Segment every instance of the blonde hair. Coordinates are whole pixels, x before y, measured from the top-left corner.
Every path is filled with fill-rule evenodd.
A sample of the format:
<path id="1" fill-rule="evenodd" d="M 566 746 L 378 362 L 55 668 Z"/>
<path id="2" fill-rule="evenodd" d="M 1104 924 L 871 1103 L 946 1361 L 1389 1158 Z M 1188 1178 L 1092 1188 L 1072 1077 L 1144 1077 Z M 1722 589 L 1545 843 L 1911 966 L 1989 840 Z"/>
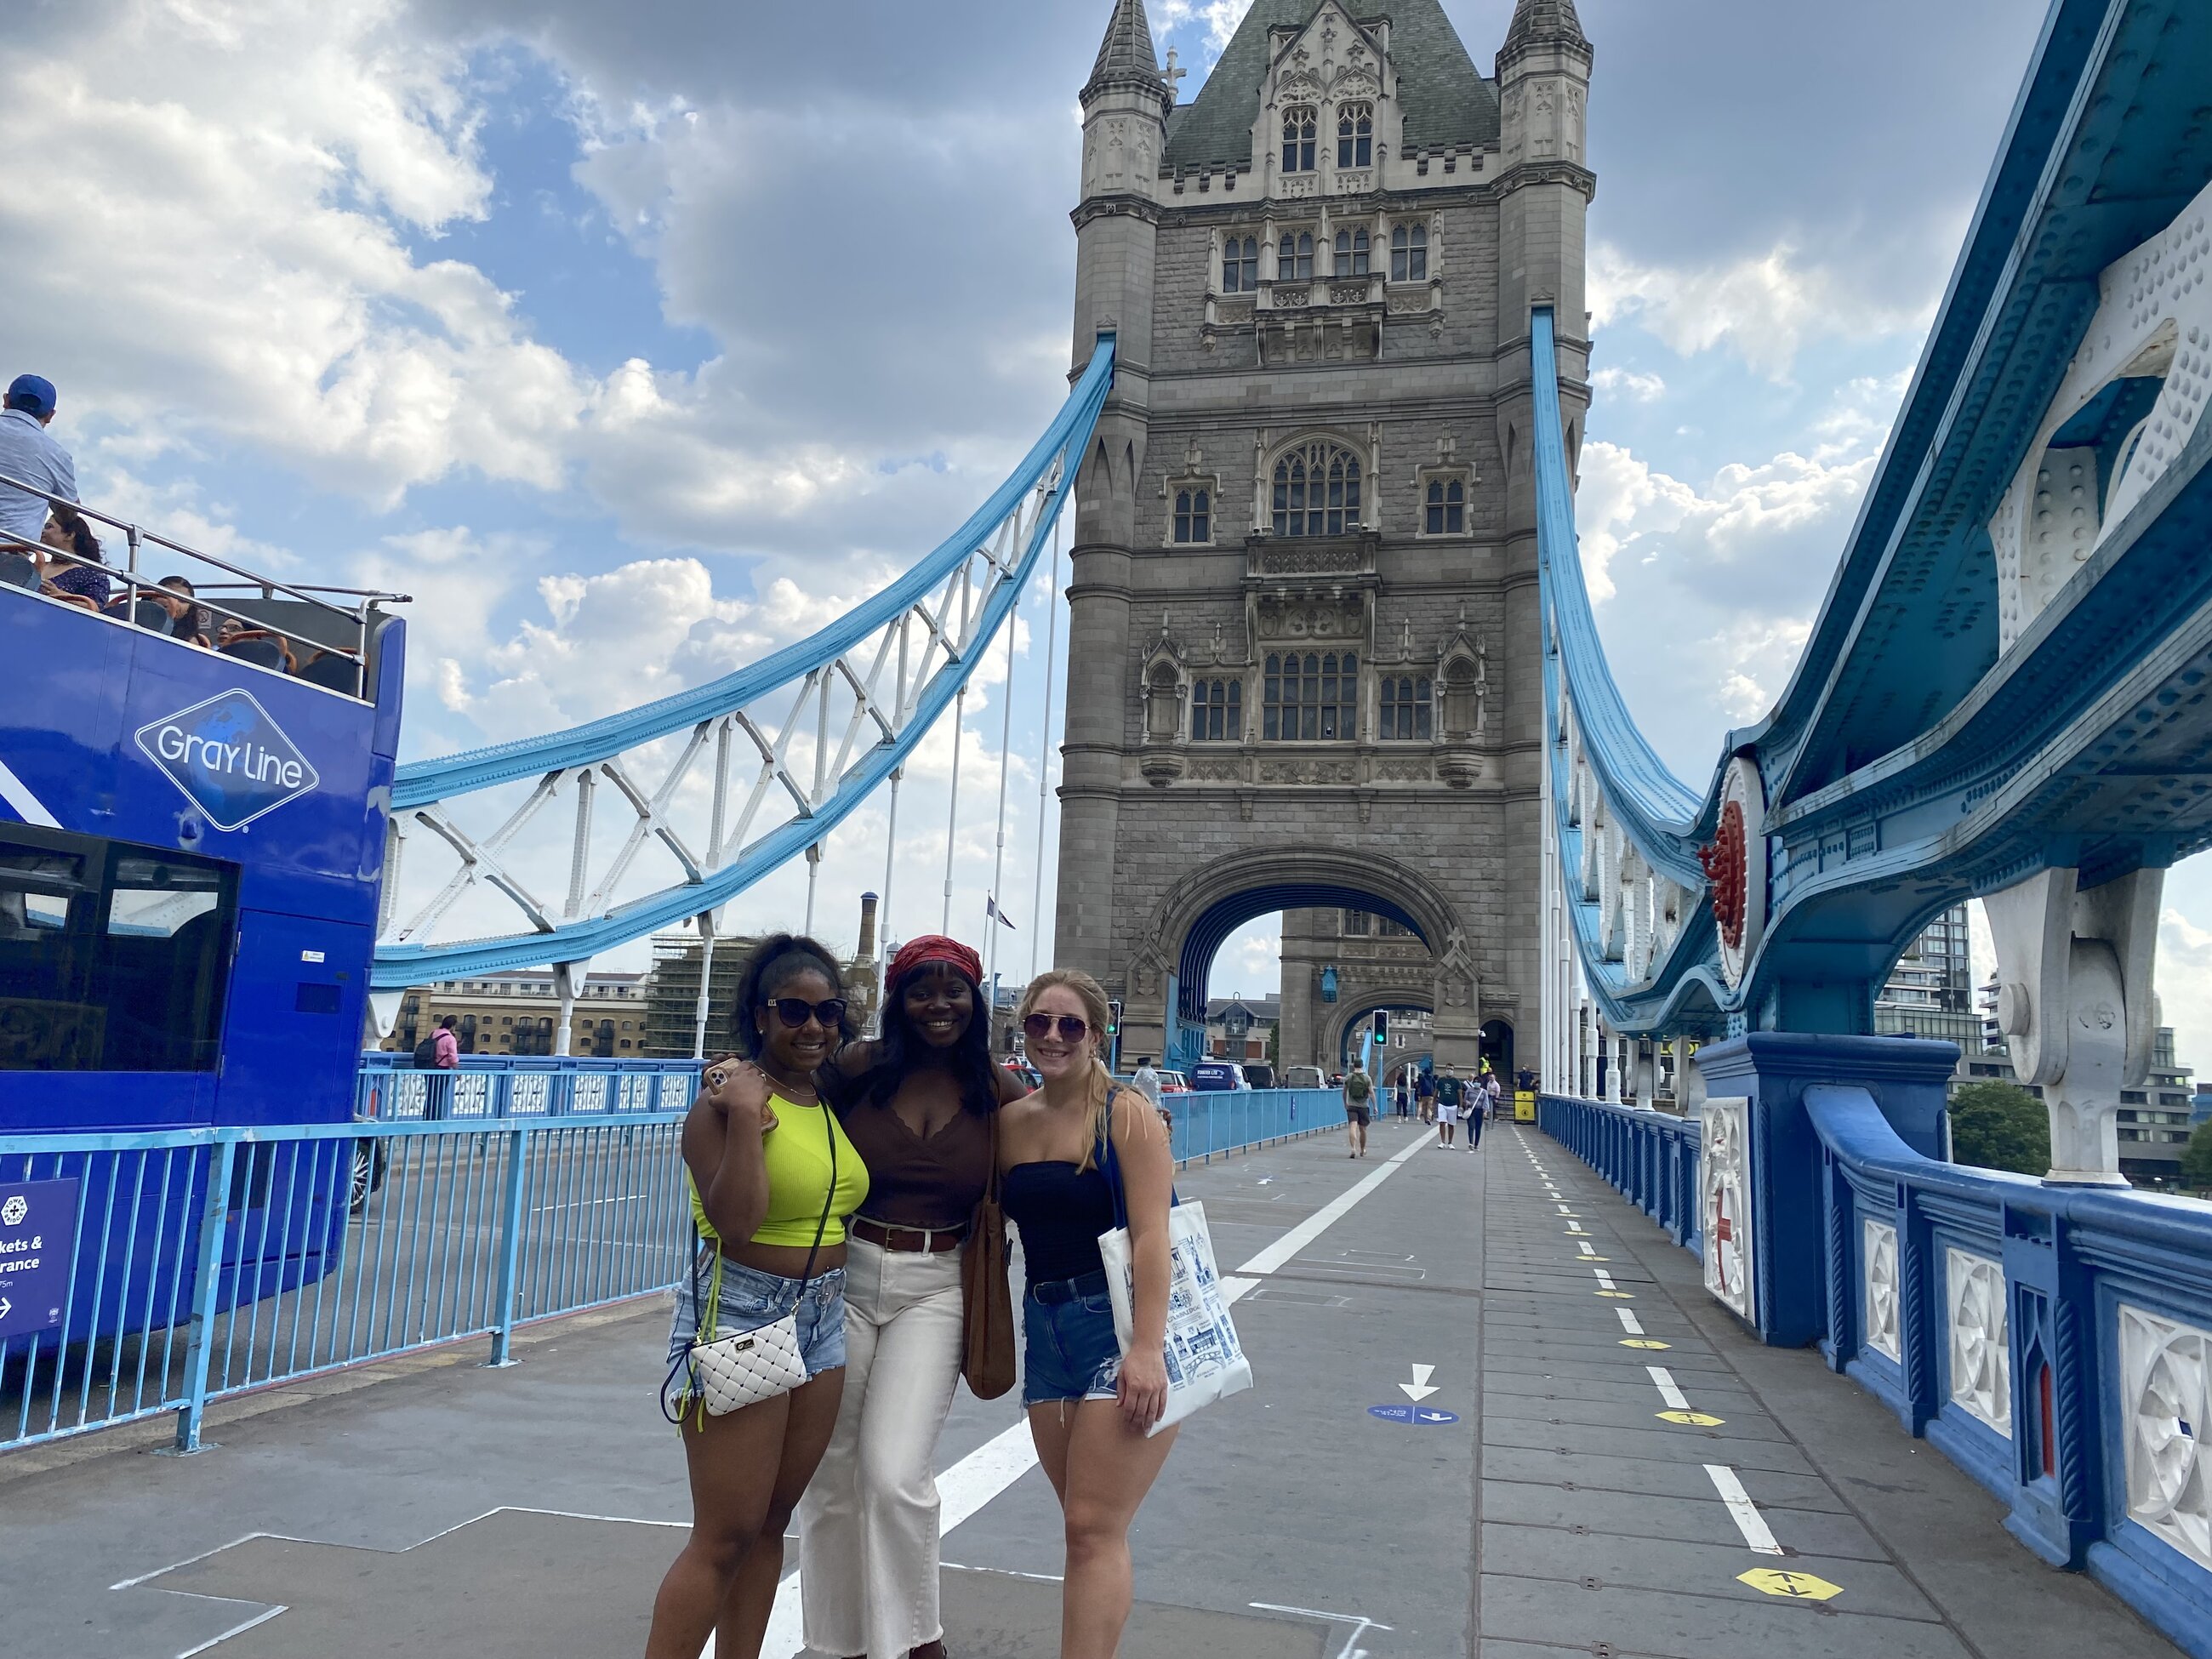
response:
<path id="1" fill-rule="evenodd" d="M 1091 1043 L 1091 1133 L 1079 1170 L 1091 1168 L 1097 1144 L 1110 1132 L 1113 1081 L 1110 1073 L 1098 1054 L 1098 1046 L 1111 1019 L 1109 1001 L 1102 985 L 1091 975 L 1078 969 L 1051 969 L 1037 975 L 1026 988 L 1017 1010 L 1017 1021 L 1026 1021 L 1043 992 L 1059 986 L 1071 990 L 1083 1005 Z"/>

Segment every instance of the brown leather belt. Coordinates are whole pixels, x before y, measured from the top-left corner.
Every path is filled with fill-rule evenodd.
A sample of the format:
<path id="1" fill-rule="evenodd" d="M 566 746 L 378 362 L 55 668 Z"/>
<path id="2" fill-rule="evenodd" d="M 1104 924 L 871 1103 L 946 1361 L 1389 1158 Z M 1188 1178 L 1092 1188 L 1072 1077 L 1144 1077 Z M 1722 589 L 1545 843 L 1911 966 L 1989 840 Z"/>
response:
<path id="1" fill-rule="evenodd" d="M 938 1254 L 957 1249 L 969 1231 L 967 1223 L 946 1229 L 921 1229 L 888 1225 L 865 1217 L 855 1216 L 848 1220 L 848 1231 L 854 1237 L 895 1252 Z"/>

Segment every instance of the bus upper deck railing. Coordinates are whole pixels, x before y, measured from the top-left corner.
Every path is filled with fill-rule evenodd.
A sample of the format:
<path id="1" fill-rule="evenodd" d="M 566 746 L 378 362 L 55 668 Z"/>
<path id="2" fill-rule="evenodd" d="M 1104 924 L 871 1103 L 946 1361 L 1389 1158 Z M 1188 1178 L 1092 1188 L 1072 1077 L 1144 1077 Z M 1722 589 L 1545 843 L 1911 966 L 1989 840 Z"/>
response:
<path id="1" fill-rule="evenodd" d="M 404 1054 L 364 1055 L 355 1121 L 326 1124 L 0 1135 L 0 1246 L 21 1236 L 35 1251 L 0 1254 L 0 1451 L 173 1413 L 179 1449 L 198 1449 L 208 1405 L 227 1397 L 427 1347 L 488 1338 L 488 1364 L 507 1363 L 514 1331 L 525 1322 L 668 1290 L 683 1274 L 693 1237 L 679 1175 L 681 1121 L 697 1090 L 698 1062 L 471 1056 L 459 1071 L 416 1072 Z M 1339 1094 L 1319 1089 L 1169 1096 L 1177 1160 L 1188 1162 L 1339 1127 L 1344 1120 Z M 25 1330 L 21 1317 L 51 1309 L 52 1319 Z"/>
<path id="2" fill-rule="evenodd" d="M 380 605 L 411 602 L 411 595 L 289 582 L 258 574 L 126 520 L 3 474 L 0 487 L 43 499 L 51 508 L 88 520 L 121 532 L 127 551 L 121 567 L 0 532 L 0 550 L 21 550 L 94 571 L 120 582 L 126 592 L 123 616 L 108 619 L 135 626 L 142 594 L 151 598 L 160 591 L 161 583 L 142 570 L 142 554 L 146 546 L 156 547 L 240 580 L 234 582 L 194 583 L 191 599 L 194 606 L 250 629 L 276 635 L 291 645 L 343 658 L 352 665 L 350 695 L 365 701 L 369 696 L 369 651 Z M 206 595 L 233 591 L 258 592 L 264 600 L 284 597 L 329 618 L 337 631 L 352 635 L 350 648 L 231 608 Z"/>

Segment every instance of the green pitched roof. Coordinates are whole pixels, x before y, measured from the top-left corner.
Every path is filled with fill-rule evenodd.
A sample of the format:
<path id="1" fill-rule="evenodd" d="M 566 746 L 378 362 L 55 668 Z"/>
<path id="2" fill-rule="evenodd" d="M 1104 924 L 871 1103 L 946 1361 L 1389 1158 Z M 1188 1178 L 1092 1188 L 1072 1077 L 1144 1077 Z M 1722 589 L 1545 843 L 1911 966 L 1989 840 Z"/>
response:
<path id="1" fill-rule="evenodd" d="M 1405 116 L 1403 144 L 1407 151 L 1496 143 L 1500 128 L 1496 88 L 1480 74 L 1437 0 L 1386 0 L 1377 13 L 1392 22 L 1391 60 L 1399 75 L 1399 102 Z M 1269 31 L 1273 27 L 1306 24 L 1323 0 L 1255 0 L 1194 101 L 1171 114 L 1164 163 L 1170 169 L 1252 165 L 1250 129 L 1259 112 L 1260 88 L 1269 67 Z"/>

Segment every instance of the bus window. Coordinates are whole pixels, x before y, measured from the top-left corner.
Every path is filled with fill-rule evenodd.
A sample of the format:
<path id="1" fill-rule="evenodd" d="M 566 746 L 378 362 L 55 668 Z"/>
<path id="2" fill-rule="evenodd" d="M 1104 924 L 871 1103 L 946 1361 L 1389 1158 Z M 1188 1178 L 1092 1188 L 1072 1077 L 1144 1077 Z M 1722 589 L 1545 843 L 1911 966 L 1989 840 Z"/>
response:
<path id="1" fill-rule="evenodd" d="M 217 861 L 68 833 L 9 825 L 0 828 L 0 1070 L 150 1072 L 210 1071 L 216 1066 L 234 927 L 237 868 Z"/>

